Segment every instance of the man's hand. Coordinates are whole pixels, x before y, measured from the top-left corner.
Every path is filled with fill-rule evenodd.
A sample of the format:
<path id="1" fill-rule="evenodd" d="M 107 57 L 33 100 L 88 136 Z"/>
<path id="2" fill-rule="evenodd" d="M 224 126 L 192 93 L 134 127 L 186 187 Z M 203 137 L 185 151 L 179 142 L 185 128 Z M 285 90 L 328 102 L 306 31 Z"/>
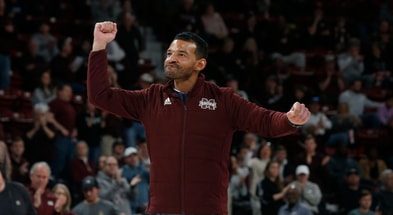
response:
<path id="1" fill-rule="evenodd" d="M 106 22 L 100 22 L 95 24 L 94 34 L 94 38 L 93 42 L 92 51 L 97 51 L 105 49 L 107 44 L 111 42 L 115 38 L 117 31 L 117 27 L 116 23 L 108 21 L 104 21 Z"/>
<path id="2" fill-rule="evenodd" d="M 291 110 L 286 113 L 287 116 L 289 121 L 293 124 L 296 125 L 303 125 L 309 120 L 311 112 L 305 107 L 305 105 L 298 102 L 295 102 L 292 107 Z"/>

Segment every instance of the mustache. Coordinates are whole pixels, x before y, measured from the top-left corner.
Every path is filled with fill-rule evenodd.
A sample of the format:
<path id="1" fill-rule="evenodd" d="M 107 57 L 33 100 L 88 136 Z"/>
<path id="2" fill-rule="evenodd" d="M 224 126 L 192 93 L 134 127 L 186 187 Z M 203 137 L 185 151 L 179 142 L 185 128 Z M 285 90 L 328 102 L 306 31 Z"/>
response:
<path id="1" fill-rule="evenodd" d="M 165 67 L 172 66 L 176 66 L 174 67 L 179 68 L 179 65 L 176 63 L 169 63 L 165 65 Z"/>

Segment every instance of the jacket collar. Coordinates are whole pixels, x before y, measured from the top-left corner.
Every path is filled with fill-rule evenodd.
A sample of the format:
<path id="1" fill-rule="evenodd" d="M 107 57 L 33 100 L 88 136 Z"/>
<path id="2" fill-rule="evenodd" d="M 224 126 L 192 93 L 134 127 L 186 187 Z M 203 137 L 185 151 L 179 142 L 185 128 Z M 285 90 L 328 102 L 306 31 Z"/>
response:
<path id="1" fill-rule="evenodd" d="M 204 74 L 200 73 L 199 74 L 198 78 L 194 86 L 191 90 L 187 95 L 189 96 L 187 97 L 191 97 L 193 96 L 201 89 L 203 84 L 205 80 L 205 78 Z M 178 97 L 177 93 L 173 90 L 174 88 L 174 82 L 175 81 L 171 80 L 167 82 L 166 82 L 163 89 L 167 94 L 172 96 L 173 97 Z"/>

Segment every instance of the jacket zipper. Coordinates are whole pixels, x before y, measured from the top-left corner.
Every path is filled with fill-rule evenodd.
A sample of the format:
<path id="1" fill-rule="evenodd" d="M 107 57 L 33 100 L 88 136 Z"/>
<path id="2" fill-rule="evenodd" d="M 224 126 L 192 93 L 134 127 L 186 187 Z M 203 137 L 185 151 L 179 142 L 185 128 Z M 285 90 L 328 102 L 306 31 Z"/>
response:
<path id="1" fill-rule="evenodd" d="M 184 109 L 183 128 L 182 138 L 181 153 L 181 210 L 182 214 L 185 214 L 185 163 L 184 157 L 185 147 L 185 137 L 186 121 L 187 111 L 187 107 L 188 106 L 184 105 Z"/>

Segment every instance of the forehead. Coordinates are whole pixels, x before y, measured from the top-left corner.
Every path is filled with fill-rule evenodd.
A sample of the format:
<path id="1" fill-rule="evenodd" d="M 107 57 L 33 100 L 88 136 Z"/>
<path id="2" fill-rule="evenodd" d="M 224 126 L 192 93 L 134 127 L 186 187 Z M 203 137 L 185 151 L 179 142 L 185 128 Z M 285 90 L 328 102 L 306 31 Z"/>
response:
<path id="1" fill-rule="evenodd" d="M 42 167 L 35 169 L 36 170 L 32 173 L 35 175 L 48 175 L 49 173 L 49 172 L 45 167 Z"/>
<path id="2" fill-rule="evenodd" d="M 194 42 L 181 40 L 173 40 L 168 49 L 168 51 L 178 51 L 191 52 L 191 53 L 195 52 L 196 48 L 196 44 Z"/>

